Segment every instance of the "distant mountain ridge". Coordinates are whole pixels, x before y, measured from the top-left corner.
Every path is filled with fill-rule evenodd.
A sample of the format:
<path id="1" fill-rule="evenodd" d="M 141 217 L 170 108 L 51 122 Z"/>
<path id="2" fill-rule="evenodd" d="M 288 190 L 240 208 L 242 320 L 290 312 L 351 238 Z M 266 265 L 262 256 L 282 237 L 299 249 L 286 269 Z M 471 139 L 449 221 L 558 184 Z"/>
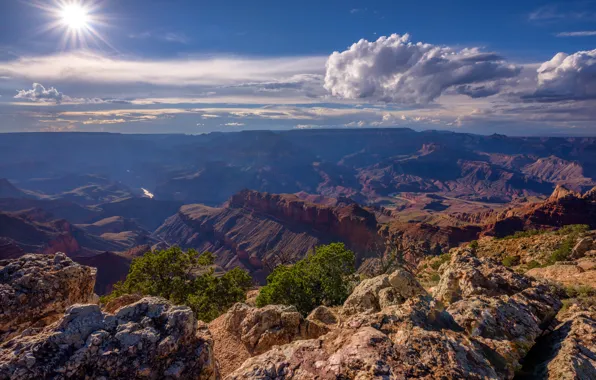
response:
<path id="1" fill-rule="evenodd" d="M 497 202 L 506 202 L 520 197 L 549 195 L 557 184 L 584 191 L 596 185 L 596 138 L 527 138 L 496 135 L 488 136 L 430 131 L 421 132 L 397 129 L 363 129 L 280 131 L 248 131 L 233 133 L 213 133 L 195 136 L 171 135 L 69 134 L 4 134 L 0 146 L 0 176 L 36 186 L 50 186 L 50 178 L 67 178 L 74 180 L 88 176 L 95 182 L 107 179 L 133 189 L 147 188 L 158 199 L 212 205 L 219 205 L 244 188 L 273 193 L 296 193 L 301 191 L 333 197 L 347 196 L 366 203 L 377 203 L 382 198 L 397 192 L 434 192 L 472 200 L 485 199 Z M 47 178 L 36 182 L 31 178 Z"/>

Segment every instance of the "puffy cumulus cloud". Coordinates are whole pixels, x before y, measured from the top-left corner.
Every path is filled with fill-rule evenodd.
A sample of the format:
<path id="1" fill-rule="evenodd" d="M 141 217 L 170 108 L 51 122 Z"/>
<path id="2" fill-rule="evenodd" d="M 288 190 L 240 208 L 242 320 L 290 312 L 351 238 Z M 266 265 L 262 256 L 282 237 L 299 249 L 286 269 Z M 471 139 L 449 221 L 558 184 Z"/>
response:
<path id="1" fill-rule="evenodd" d="M 558 53 L 549 61 L 543 63 L 537 70 L 538 76 L 537 90 L 530 98 L 547 101 L 568 100 L 579 100 L 596 98 L 596 50 L 590 51 L 580 51 L 570 55 L 565 53 Z"/>
<path id="2" fill-rule="evenodd" d="M 453 89 L 457 92 L 475 97 L 492 95 L 499 92 L 500 81 L 517 76 L 521 70 L 518 66 L 507 64 L 498 54 L 481 52 L 478 48 L 468 48 L 460 50 L 420 42 L 412 43 L 408 34 L 402 36 L 395 34 L 388 37 L 383 36 L 372 42 L 362 39 L 343 52 L 334 52 L 328 59 L 326 65 L 325 88 L 333 95 L 350 99 L 369 98 L 382 101 L 406 104 L 427 104 L 432 102 L 447 90 Z"/>
<path id="3" fill-rule="evenodd" d="M 26 90 L 17 90 L 17 95 L 14 96 L 15 99 L 25 100 L 46 105 L 53 103 L 58 104 L 85 104 L 89 105 L 108 104 L 131 104 L 131 101 L 120 99 L 98 98 L 79 98 L 67 96 L 53 87 L 45 88 L 41 83 L 33 83 L 32 89 Z"/>
<path id="4" fill-rule="evenodd" d="M 63 93 L 52 87 L 47 89 L 42 85 L 38 83 L 33 83 L 32 89 L 28 90 L 18 90 L 16 96 L 13 97 L 16 99 L 22 99 L 31 101 L 36 102 L 54 102 L 59 104 L 65 99 L 65 95 Z"/>

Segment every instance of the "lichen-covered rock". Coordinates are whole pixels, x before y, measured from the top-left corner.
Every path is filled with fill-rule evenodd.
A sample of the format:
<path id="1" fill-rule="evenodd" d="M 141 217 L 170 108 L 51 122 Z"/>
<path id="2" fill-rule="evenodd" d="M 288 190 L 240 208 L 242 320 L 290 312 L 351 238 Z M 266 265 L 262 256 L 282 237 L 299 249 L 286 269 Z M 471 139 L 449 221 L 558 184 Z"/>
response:
<path id="1" fill-rule="evenodd" d="M 318 339 L 301 341 L 278 347 L 248 360 L 239 368 L 229 375 L 227 379 L 373 379 L 432 378 L 511 379 L 520 367 L 520 361 L 526 355 L 560 308 L 561 303 L 555 290 L 530 278 L 515 273 L 491 260 L 474 258 L 470 253 L 463 250 L 441 268 L 443 275 L 438 293 L 448 306 L 428 295 L 419 295 L 415 285 L 389 286 L 389 276 L 382 276 L 365 281 L 351 303 L 347 301 L 343 308 L 349 308 L 340 324 Z M 405 301 L 398 299 L 404 294 L 393 291 L 399 289 L 412 289 Z M 377 312 L 373 311 L 382 304 L 389 304 Z"/>
<path id="2" fill-rule="evenodd" d="M 435 298 L 447 304 L 455 302 L 463 298 L 478 295 L 493 297 L 503 295 L 512 295 L 531 286 L 531 279 L 515 272 L 489 259 L 475 257 L 469 249 L 452 250 L 451 261 L 442 265 L 439 269 L 441 273 L 441 279 L 434 291 Z"/>
<path id="3" fill-rule="evenodd" d="M 307 317 L 307 320 L 312 323 L 323 324 L 323 325 L 332 326 L 339 324 L 339 317 L 329 308 L 325 306 L 319 306 L 312 311 Z"/>
<path id="4" fill-rule="evenodd" d="M 562 317 L 562 321 L 547 335 L 543 336 L 528 356 L 522 372 L 523 378 L 563 380 L 588 379 L 596 379 L 596 308 L 584 305 L 573 305 Z"/>
<path id="5" fill-rule="evenodd" d="M 286 344 L 295 340 L 315 338 L 327 332 L 326 328 L 304 319 L 294 306 L 274 305 L 269 305 L 262 308 L 256 308 L 238 302 L 226 313 L 224 325 L 227 330 L 235 334 L 244 344 L 251 354 L 256 354 L 264 352 L 276 345 Z"/>
<path id="6" fill-rule="evenodd" d="M 114 315 L 102 312 L 98 305 L 75 305 L 69 308 L 63 318 L 32 335 L 24 334 L 0 345 L 0 379 L 80 379 L 84 378 L 105 379 L 131 379 L 136 378 L 159 379 L 215 379 L 217 375 L 216 363 L 213 358 L 211 336 L 205 324 L 198 322 L 188 307 L 174 306 L 162 298 L 148 297 L 122 308 Z"/>
<path id="7" fill-rule="evenodd" d="M 299 341 L 283 346 L 278 346 L 263 354 L 247 360 L 242 366 L 226 378 L 231 380 L 248 379 L 363 379 L 444 378 L 496 379 L 498 375 L 484 355 L 484 351 L 471 339 L 459 332 L 441 328 L 451 325 L 452 321 L 436 302 L 429 297 L 415 297 L 400 305 L 394 305 L 376 314 L 356 314 L 340 328 L 332 330 L 318 339 Z"/>
<path id="8" fill-rule="evenodd" d="M 61 317 L 66 308 L 76 303 L 87 303 L 96 302 L 97 298 L 93 292 L 96 276 L 95 268 L 82 266 L 74 262 L 61 252 L 54 255 L 29 254 L 16 259 L 0 261 L 0 339 L 4 340 L 10 336 L 29 327 L 39 327 L 49 324 Z"/>
<path id="9" fill-rule="evenodd" d="M 564 338 L 559 345 L 553 345 L 556 350 L 556 355 L 547 365 L 549 379 L 596 379 L 596 310 L 592 309 L 591 311 L 583 311 L 579 310 L 568 317 L 552 334 L 564 336 Z"/>
<path id="10" fill-rule="evenodd" d="M 401 304 L 407 299 L 414 296 L 428 294 L 409 271 L 399 269 L 388 275 L 383 275 L 362 281 L 354 290 L 345 302 L 343 306 L 343 312 L 348 315 L 365 312 L 378 312 L 383 308 L 395 304 Z"/>

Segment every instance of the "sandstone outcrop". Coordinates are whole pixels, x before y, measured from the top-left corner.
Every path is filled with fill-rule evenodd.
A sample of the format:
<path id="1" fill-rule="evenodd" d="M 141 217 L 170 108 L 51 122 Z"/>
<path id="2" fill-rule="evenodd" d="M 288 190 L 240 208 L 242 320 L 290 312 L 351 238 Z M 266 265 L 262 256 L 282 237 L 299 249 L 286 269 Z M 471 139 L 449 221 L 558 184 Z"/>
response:
<path id="1" fill-rule="evenodd" d="M 531 279 L 515 272 L 489 259 L 482 259 L 474 256 L 469 249 L 454 250 L 450 261 L 439 268 L 441 279 L 434 292 L 434 296 L 439 300 L 447 304 L 469 297 L 479 295 L 492 297 L 504 295 L 512 295 L 531 286 Z"/>
<path id="2" fill-rule="evenodd" d="M 343 313 L 347 317 L 328 333 L 316 339 L 298 341 L 275 347 L 261 355 L 249 359 L 226 379 L 319 379 L 334 378 L 359 379 L 382 378 L 448 378 L 493 379 L 512 378 L 516 370 L 520 368 L 520 362 L 552 319 L 561 305 L 556 293 L 546 286 L 514 272 L 488 259 L 478 259 L 469 252 L 462 250 L 452 252 L 452 259 L 441 268 L 442 278 L 435 294 L 436 298 L 421 294 L 416 286 L 391 287 L 389 277 L 385 275 L 362 282 L 357 301 L 346 301 Z M 377 310 L 380 293 L 385 289 L 412 289 L 402 294 L 405 299 Z M 446 309 L 441 301 L 449 305 Z"/>
<path id="3" fill-rule="evenodd" d="M 315 338 L 329 331 L 324 325 L 313 323 L 304 319 L 294 306 L 270 305 L 260 308 L 251 307 L 245 304 L 237 303 L 226 314 L 224 325 L 228 331 L 236 334 L 252 355 L 268 351 L 272 346 L 286 344 L 295 340 Z"/>
<path id="4" fill-rule="evenodd" d="M 583 305 L 573 305 L 562 317 L 560 323 L 548 334 L 541 338 L 526 360 L 522 373 L 525 378 L 568 380 L 575 379 L 596 379 L 596 308 Z"/>
<path id="5" fill-rule="evenodd" d="M 305 320 L 294 306 L 271 305 L 260 309 L 241 303 L 237 303 L 225 314 L 216 319 L 209 324 L 209 328 L 213 335 L 215 342 L 215 357 L 219 364 L 221 375 L 225 376 L 242 365 L 245 360 L 251 357 L 267 351 L 276 345 L 283 345 L 296 340 L 312 339 L 324 334 L 334 327 L 338 322 L 337 316 L 330 310 L 323 306 L 316 308 Z"/>
<path id="6" fill-rule="evenodd" d="M 580 265 L 574 262 L 564 263 L 559 263 L 549 266 L 541 268 L 536 268 L 529 270 L 526 274 L 533 277 L 546 280 L 555 281 L 565 286 L 586 286 L 591 287 L 596 286 L 596 268 L 594 265 L 595 260 L 584 260 Z"/>
<path id="7" fill-rule="evenodd" d="M 414 296 L 427 294 L 426 292 L 411 273 L 403 269 L 399 269 L 388 275 L 387 274 L 364 280 L 355 288 L 343 305 L 343 312 L 346 314 L 352 314 L 364 312 L 378 312 L 383 308 L 390 305 L 402 303 L 407 299 Z"/>
<path id="8" fill-rule="evenodd" d="M 551 196 L 543 202 L 532 203 L 513 208 L 493 216 L 491 220 L 484 222 L 483 235 L 502 237 L 510 235 L 519 230 L 544 229 L 552 229 L 568 225 L 581 224 L 589 225 L 592 229 L 596 228 L 596 205 L 595 188 L 583 194 L 571 191 L 562 186 L 557 186 Z"/>
<path id="9" fill-rule="evenodd" d="M 218 373 L 213 354 L 211 336 L 205 324 L 197 322 L 190 308 L 172 305 L 162 298 L 147 297 L 137 302 L 119 309 L 113 315 L 102 312 L 98 305 L 75 305 L 69 308 L 60 320 L 34 334 L 24 334 L 0 345 L 0 379 L 39 379 L 43 378 L 76 379 L 86 378 L 107 379 L 159 378 L 164 379 L 217 379 Z"/>
<path id="10" fill-rule="evenodd" d="M 273 194 L 244 190 L 232 196 L 226 204 L 221 207 L 209 207 L 201 204 L 185 205 L 156 230 L 155 234 L 166 242 L 184 247 L 210 251 L 216 253 L 216 263 L 225 269 L 240 267 L 247 269 L 257 281 L 264 282 L 266 276 L 275 265 L 293 263 L 302 258 L 316 246 L 333 242 L 342 242 L 357 254 L 358 263 L 363 258 L 384 250 L 384 239 L 377 234 L 377 222 L 375 214 L 367 209 L 354 204 L 334 207 L 312 203 L 291 194 Z"/>
<path id="11" fill-rule="evenodd" d="M 61 317 L 66 308 L 76 303 L 88 303 L 97 301 L 93 291 L 96 275 L 96 269 L 79 265 L 62 253 L 58 253 L 54 255 L 25 255 L 17 259 L 0 261 L 0 339 L 5 338 L 10 335 L 29 327 L 38 327 L 46 325 Z"/>

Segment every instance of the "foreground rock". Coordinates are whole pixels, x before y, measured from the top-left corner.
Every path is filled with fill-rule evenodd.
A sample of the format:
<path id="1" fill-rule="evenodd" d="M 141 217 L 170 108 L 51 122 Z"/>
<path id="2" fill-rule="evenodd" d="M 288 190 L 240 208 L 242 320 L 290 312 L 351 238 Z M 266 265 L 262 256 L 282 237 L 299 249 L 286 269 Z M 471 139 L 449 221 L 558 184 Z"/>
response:
<path id="1" fill-rule="evenodd" d="M 526 378 L 545 379 L 596 379 L 596 308 L 574 305 L 570 309 L 552 332 L 542 338 L 528 356 L 522 372 Z"/>
<path id="2" fill-rule="evenodd" d="M 62 316 L 66 308 L 76 303 L 90 303 L 96 300 L 93 290 L 96 276 L 96 270 L 90 267 L 82 266 L 74 262 L 61 252 L 54 255 L 26 255 L 14 260 L 0 260 L 0 339 L 3 340 L 17 332 L 30 327 L 41 327 L 53 322 Z"/>
<path id="3" fill-rule="evenodd" d="M 477 259 L 469 251 L 461 250 L 452 253 L 452 259 L 441 268 L 443 275 L 435 293 L 436 299 L 417 290 L 420 285 L 406 281 L 395 287 L 389 285 L 389 275 L 368 280 L 346 302 L 343 313 L 347 318 L 325 335 L 315 339 L 298 341 L 275 347 L 263 354 L 249 359 L 239 368 L 229 375 L 227 379 L 325 379 L 329 378 L 364 379 L 438 378 L 499 379 L 512 378 L 516 370 L 520 368 L 520 362 L 552 319 L 561 305 L 556 293 L 548 287 L 529 278 L 518 274 L 488 259 Z M 397 301 L 382 306 L 380 300 L 383 289 L 394 289 Z M 376 306 L 382 309 L 375 313 Z"/>
<path id="4" fill-rule="evenodd" d="M 405 270 L 400 269 L 388 275 L 386 274 L 365 280 L 360 283 L 344 303 L 343 312 L 346 314 L 354 314 L 364 312 L 378 312 L 383 308 L 390 305 L 403 303 L 407 299 L 414 296 L 428 294 L 417 281 L 413 275 Z"/>
<path id="5" fill-rule="evenodd" d="M 246 359 L 269 350 L 274 346 L 286 344 L 296 340 L 312 339 L 324 334 L 337 324 L 337 316 L 330 310 L 323 306 L 317 308 L 305 320 L 299 312 L 293 306 L 271 305 L 260 309 L 241 303 L 237 303 L 225 314 L 216 319 L 209 324 L 209 328 L 213 335 L 215 342 L 215 355 L 220 367 L 220 372 L 223 377 L 241 366 Z"/>
<path id="6" fill-rule="evenodd" d="M 48 378 L 71 379 L 93 378 L 126 379 L 140 378 L 157 379 L 217 379 L 217 368 L 213 357 L 211 336 L 205 324 L 198 322 L 189 308 L 172 305 L 164 299 L 149 297 L 121 308 L 114 315 L 103 313 L 97 305 L 76 305 L 69 308 L 62 319 L 32 335 L 22 335 L 0 345 L 0 379 L 37 379 Z"/>
<path id="7" fill-rule="evenodd" d="M 251 307 L 245 304 L 237 303 L 227 312 L 224 323 L 227 330 L 237 335 L 240 340 L 251 354 L 256 354 L 264 352 L 276 345 L 283 345 L 299 339 L 310 339 L 315 338 L 329 331 L 323 324 L 318 324 L 304 319 L 294 306 L 270 305 L 260 308 Z"/>

